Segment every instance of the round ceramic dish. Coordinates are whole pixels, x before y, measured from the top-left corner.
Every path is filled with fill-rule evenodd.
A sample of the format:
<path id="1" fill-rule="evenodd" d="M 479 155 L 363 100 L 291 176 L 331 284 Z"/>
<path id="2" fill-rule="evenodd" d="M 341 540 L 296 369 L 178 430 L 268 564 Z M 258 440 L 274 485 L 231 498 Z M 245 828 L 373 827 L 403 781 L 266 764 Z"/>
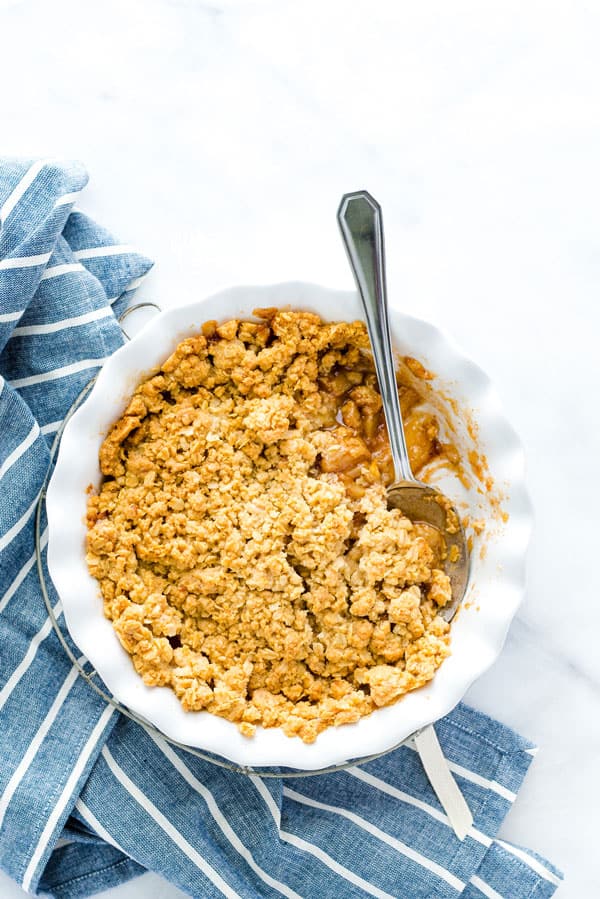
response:
<path id="1" fill-rule="evenodd" d="M 122 412 L 135 385 L 167 357 L 179 341 L 195 333 L 209 319 L 250 318 L 255 307 L 288 307 L 318 312 L 325 320 L 353 320 L 361 317 L 357 295 L 300 283 L 234 288 L 192 304 L 162 312 L 105 363 L 90 394 L 67 424 L 46 499 L 49 528 L 48 568 L 63 604 L 66 623 L 73 640 L 94 666 L 115 698 L 175 741 L 220 755 L 242 766 L 283 766 L 310 771 L 388 750 L 413 733 L 445 715 L 460 701 L 470 684 L 496 660 L 524 592 L 526 551 L 531 527 L 530 503 L 524 484 L 524 456 L 517 437 L 503 415 L 488 377 L 462 354 L 436 327 L 390 309 L 393 340 L 398 353 L 415 357 L 436 374 L 432 389 L 452 397 L 452 439 L 465 459 L 473 447 L 486 455 L 494 483 L 503 490 L 502 519 L 487 503 L 486 493 L 476 481 L 467 490 L 456 479 L 439 472 L 434 480 L 456 502 L 467 504 L 474 518 L 488 519 L 485 538 L 475 536 L 469 585 L 463 606 L 452 624 L 452 653 L 427 686 L 353 724 L 325 730 L 312 745 L 285 736 L 279 728 L 259 729 L 251 740 L 241 735 L 233 723 L 206 712 L 185 712 L 170 688 L 147 687 L 135 671 L 110 622 L 104 616 L 98 585 L 88 572 L 85 560 L 87 486 L 101 483 L 97 454 L 105 434 Z M 474 443 L 474 429 L 465 423 L 472 418 L 477 424 L 477 447 Z"/>

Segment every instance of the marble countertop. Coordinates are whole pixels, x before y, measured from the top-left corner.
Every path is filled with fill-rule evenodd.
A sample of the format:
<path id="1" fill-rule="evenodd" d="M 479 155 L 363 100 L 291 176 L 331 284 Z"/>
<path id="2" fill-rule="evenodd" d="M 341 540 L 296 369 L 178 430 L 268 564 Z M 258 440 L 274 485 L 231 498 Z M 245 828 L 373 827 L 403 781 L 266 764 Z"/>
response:
<path id="1" fill-rule="evenodd" d="M 334 220 L 341 193 L 366 186 L 384 205 L 391 297 L 407 311 L 442 325 L 492 377 L 527 450 L 537 524 L 531 552 L 529 590 L 500 659 L 470 691 L 467 700 L 537 741 L 541 749 L 501 833 L 544 854 L 567 872 L 560 899 L 589 899 L 600 894 L 596 839 L 600 785 L 600 658 L 595 631 L 597 592 L 587 574 L 597 552 L 600 488 L 594 465 L 600 453 L 598 336 L 600 325 L 600 8 L 582 0 L 551 4 L 517 0 L 344 3 L 331 0 L 252 2 L 153 0 L 83 4 L 73 0 L 0 0 L 4 85 L 2 105 L 2 154 L 74 156 L 86 162 L 91 179 L 80 206 L 125 241 L 134 243 L 157 261 L 140 294 L 167 306 L 234 284 L 299 279 L 344 288 L 352 283 Z M 180 894 L 152 874 L 110 893 L 114 899 L 170 898 Z M 6 899 L 24 895 L 0 875 L 0 891 Z"/>

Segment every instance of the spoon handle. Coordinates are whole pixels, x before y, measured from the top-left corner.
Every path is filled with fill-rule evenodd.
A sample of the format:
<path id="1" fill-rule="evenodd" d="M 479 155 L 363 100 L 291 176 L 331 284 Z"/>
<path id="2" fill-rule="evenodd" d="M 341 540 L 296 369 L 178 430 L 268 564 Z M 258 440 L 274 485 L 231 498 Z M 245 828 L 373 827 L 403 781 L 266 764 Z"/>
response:
<path id="1" fill-rule="evenodd" d="M 389 323 L 386 290 L 384 243 L 381 207 L 366 190 L 343 195 L 337 214 L 338 222 L 362 303 L 379 385 L 387 427 L 396 482 L 415 480 L 411 470 L 401 414 L 396 378 Z"/>

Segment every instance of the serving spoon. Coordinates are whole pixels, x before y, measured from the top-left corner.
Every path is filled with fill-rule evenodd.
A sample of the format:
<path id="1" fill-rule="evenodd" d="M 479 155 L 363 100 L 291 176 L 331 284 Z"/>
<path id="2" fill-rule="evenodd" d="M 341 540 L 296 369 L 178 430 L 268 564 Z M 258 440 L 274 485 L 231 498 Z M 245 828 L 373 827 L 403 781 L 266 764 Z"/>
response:
<path id="1" fill-rule="evenodd" d="M 388 433 L 394 472 L 394 481 L 387 489 L 388 508 L 399 508 L 408 519 L 434 527 L 445 539 L 447 550 L 443 565 L 450 580 L 452 592 L 451 601 L 438 613 L 448 622 L 452 620 L 465 594 L 469 572 L 469 555 L 465 536 L 458 513 L 447 498 L 439 490 L 416 479 L 412 473 L 404 431 L 395 372 L 387 305 L 383 227 L 381 207 L 367 191 L 360 191 L 343 195 L 338 212 L 338 221 L 365 315 Z M 414 743 L 432 785 L 458 838 L 464 840 L 473 825 L 473 816 L 447 764 L 433 725 L 429 725 L 413 735 Z"/>
<path id="2" fill-rule="evenodd" d="M 451 601 L 439 613 L 447 622 L 453 618 L 465 594 L 469 572 L 469 555 L 465 534 L 457 510 L 439 490 L 416 479 L 412 473 L 401 414 L 389 323 L 386 287 L 383 226 L 381 207 L 366 190 L 343 195 L 337 214 L 339 226 L 356 282 L 366 321 L 385 416 L 394 471 L 394 481 L 387 489 L 388 508 L 399 508 L 409 520 L 431 526 L 441 533 L 445 540 L 447 549 L 443 567 L 450 580 L 452 595 Z"/>

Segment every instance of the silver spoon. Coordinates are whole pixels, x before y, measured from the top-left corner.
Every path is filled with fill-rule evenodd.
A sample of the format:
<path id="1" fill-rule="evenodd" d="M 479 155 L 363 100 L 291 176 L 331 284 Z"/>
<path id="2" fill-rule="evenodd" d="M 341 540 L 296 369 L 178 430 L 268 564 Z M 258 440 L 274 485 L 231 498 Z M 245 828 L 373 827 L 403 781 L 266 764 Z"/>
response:
<path id="1" fill-rule="evenodd" d="M 451 581 L 452 600 L 439 612 L 448 622 L 453 618 L 466 590 L 469 572 L 469 553 L 459 514 L 446 497 L 438 490 L 417 480 L 412 473 L 404 432 L 396 380 L 387 305 L 383 228 L 381 207 L 367 191 L 359 191 L 342 196 L 337 217 L 364 310 L 386 422 L 394 470 L 394 482 L 388 488 L 388 507 L 400 509 L 412 522 L 421 522 L 432 526 L 441 532 L 446 541 L 447 551 L 444 568 Z"/>

